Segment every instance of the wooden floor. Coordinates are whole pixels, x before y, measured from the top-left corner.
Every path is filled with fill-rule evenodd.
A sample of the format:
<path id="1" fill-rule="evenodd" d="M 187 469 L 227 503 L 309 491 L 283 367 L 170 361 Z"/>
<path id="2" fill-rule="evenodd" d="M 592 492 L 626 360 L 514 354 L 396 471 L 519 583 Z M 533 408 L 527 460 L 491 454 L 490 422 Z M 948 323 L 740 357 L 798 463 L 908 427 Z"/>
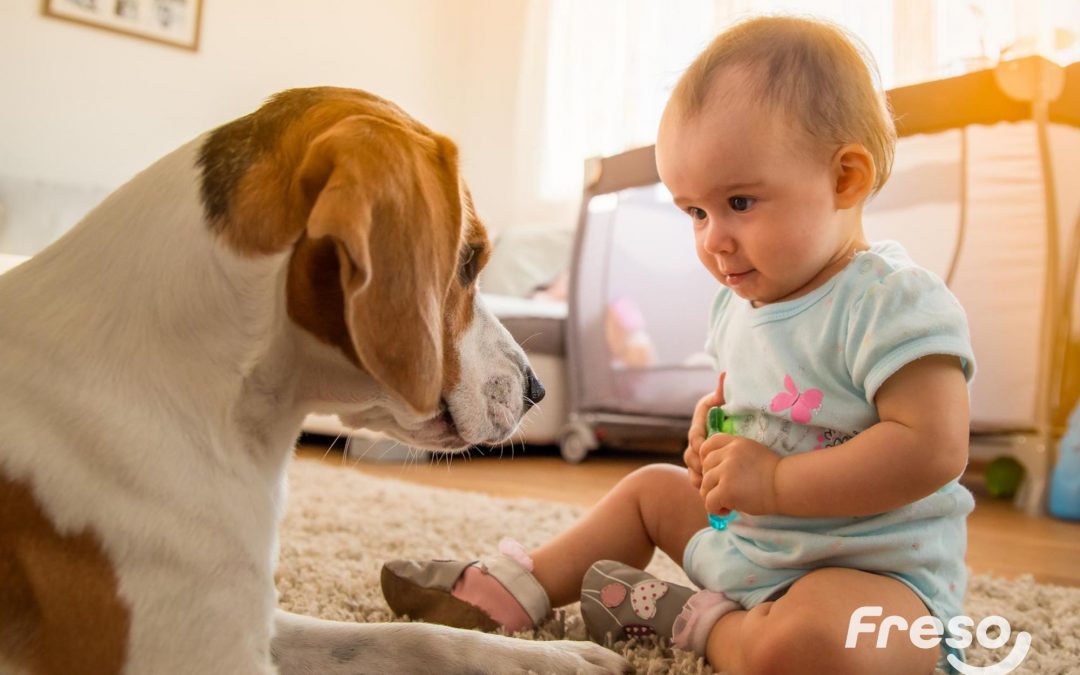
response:
<path id="1" fill-rule="evenodd" d="M 403 465 L 360 462 L 344 456 L 336 450 L 328 452 L 325 443 L 302 445 L 299 456 L 321 458 L 328 462 L 357 469 L 368 475 L 398 479 L 426 485 L 481 492 L 500 497 L 525 497 L 589 506 L 596 502 L 622 477 L 636 468 L 655 461 L 671 461 L 671 456 L 634 453 L 605 453 L 594 455 L 578 466 L 565 463 L 552 448 L 529 448 L 524 452 L 519 448 L 512 458 L 508 450 L 503 455 L 462 457 Z M 1030 573 L 1041 582 L 1080 587 L 1080 523 L 1063 521 L 1045 517 L 1030 517 L 1014 509 L 1009 502 L 992 499 L 980 493 L 977 475 L 967 482 L 976 494 L 977 506 L 969 521 L 968 563 L 974 572 L 1009 577 Z"/>

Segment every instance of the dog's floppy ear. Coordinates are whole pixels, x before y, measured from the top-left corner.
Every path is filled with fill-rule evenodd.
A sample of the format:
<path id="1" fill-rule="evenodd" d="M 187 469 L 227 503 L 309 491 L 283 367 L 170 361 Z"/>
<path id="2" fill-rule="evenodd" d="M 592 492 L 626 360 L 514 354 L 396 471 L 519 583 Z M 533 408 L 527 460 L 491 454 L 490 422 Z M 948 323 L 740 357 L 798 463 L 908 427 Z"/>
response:
<path id="1" fill-rule="evenodd" d="M 455 269 L 461 225 L 460 205 L 447 191 L 448 181 L 457 184 L 456 157 L 447 157 L 445 152 L 453 147 L 447 139 L 427 137 L 397 122 L 360 114 L 340 121 L 311 142 L 299 172 L 300 184 L 309 207 L 305 234 L 312 239 L 331 237 L 337 250 L 344 301 L 345 323 L 361 365 L 383 386 L 396 393 L 419 414 L 434 414 L 440 401 L 443 376 L 443 303 Z"/>

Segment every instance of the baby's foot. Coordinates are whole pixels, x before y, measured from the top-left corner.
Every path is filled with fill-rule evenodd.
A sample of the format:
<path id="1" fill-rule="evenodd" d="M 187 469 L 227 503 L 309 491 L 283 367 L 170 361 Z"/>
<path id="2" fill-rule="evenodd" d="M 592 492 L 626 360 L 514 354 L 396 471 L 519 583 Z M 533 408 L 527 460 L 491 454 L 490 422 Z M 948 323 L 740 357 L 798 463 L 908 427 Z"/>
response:
<path id="1" fill-rule="evenodd" d="M 645 572 L 615 561 L 603 560 L 592 565 L 584 576 L 581 594 L 581 611 L 590 639 L 602 644 L 609 639 L 615 640 L 656 635 L 670 640 L 674 622 L 686 602 L 694 593 L 693 589 L 660 580 Z"/>
<path id="2" fill-rule="evenodd" d="M 583 579 L 581 598 L 582 616 L 591 639 L 604 645 L 607 641 L 654 635 L 671 641 L 679 648 L 702 654 L 709 631 L 719 618 L 739 606 L 721 593 L 710 591 L 699 591 L 669 582 L 662 581 L 645 572 L 615 561 L 603 560 L 592 565 Z"/>
<path id="3" fill-rule="evenodd" d="M 521 546 L 512 540 L 506 538 L 499 544 L 500 555 L 480 561 L 423 561 L 397 560 L 386 563 L 381 571 L 381 587 L 388 604 L 395 614 L 449 626 L 489 631 L 501 628 L 515 632 L 533 627 L 550 613 L 550 603 L 546 593 L 532 574 L 532 561 Z"/>

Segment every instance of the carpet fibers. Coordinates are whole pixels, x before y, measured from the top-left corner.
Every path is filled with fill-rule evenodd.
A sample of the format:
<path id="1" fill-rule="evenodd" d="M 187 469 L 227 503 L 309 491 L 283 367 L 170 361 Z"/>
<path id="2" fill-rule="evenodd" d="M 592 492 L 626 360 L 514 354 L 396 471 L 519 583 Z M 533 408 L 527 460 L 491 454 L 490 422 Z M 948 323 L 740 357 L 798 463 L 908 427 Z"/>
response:
<path id="1" fill-rule="evenodd" d="M 360 471 L 335 467 L 315 460 L 296 460 L 290 470 L 290 499 L 281 534 L 281 549 L 277 580 L 281 605 L 288 610 L 328 619 L 371 622 L 393 620 L 378 589 L 381 563 L 394 558 L 473 558 L 494 551 L 500 538 L 509 534 L 531 548 L 569 526 L 583 511 L 579 508 L 562 504 L 522 499 L 500 499 L 473 493 L 432 488 L 364 476 Z M 1015 674 L 1066 675 L 1080 673 L 1080 589 L 1038 584 L 1028 577 L 1010 581 L 975 575 L 970 582 L 966 608 L 975 621 L 994 614 L 1008 619 L 1014 634 L 1007 646 L 993 652 L 975 646 L 967 651 L 969 664 L 984 666 L 999 662 L 1013 645 L 1017 631 L 1028 631 L 1032 638 L 1031 651 Z M 712 673 L 709 667 L 691 655 L 649 643 L 616 644 L 641 674 Z M 522 635 L 533 639 L 586 638 L 577 605 L 563 609 L 539 629 Z M 659 552 L 648 569 L 662 578 L 688 583 L 678 566 Z"/>

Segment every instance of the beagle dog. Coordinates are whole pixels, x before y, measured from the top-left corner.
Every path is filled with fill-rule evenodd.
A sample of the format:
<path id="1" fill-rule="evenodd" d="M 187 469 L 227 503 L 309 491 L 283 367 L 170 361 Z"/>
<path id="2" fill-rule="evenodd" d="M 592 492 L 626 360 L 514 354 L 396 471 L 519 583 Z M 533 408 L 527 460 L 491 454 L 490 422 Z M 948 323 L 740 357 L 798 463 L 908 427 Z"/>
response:
<path id="1" fill-rule="evenodd" d="M 106 199 L 63 238 L 0 280 L 0 673 L 23 675 L 254 675 L 438 673 L 611 673 L 625 670 L 623 658 L 592 643 L 527 641 L 425 624 L 355 624 L 318 620 L 277 611 L 273 578 L 287 467 L 302 420 L 311 411 L 337 415 L 348 425 L 379 430 L 415 446 L 451 451 L 508 438 L 529 406 L 544 394 L 521 349 L 483 305 L 475 280 L 489 255 L 487 238 L 459 172 L 456 147 L 387 101 L 361 91 L 317 88 L 282 92 L 253 113 L 205 134 L 156 162 Z"/>

